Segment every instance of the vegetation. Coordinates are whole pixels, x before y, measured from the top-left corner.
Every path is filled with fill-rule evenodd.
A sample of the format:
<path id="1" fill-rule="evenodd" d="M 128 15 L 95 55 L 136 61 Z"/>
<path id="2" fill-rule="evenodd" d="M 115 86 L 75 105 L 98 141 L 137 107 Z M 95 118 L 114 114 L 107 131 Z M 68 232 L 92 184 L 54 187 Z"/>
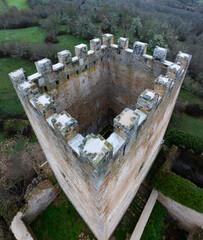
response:
<path id="1" fill-rule="evenodd" d="M 35 68 L 34 64 L 20 59 L 4 58 L 0 58 L 0 87 L 1 85 L 0 92 L 0 117 L 15 117 L 26 118 L 24 111 L 11 82 L 7 74 L 15 69 L 18 69 L 22 67 L 26 70 L 27 74 L 29 75 L 35 72 Z"/>
<path id="2" fill-rule="evenodd" d="M 7 2 L 8 6 L 12 7 L 13 6 L 19 9 L 28 9 L 29 7 L 28 2 L 27 4 L 27 0 L 7 0 Z"/>
<path id="3" fill-rule="evenodd" d="M 162 240 L 165 230 L 165 229 L 166 209 L 158 202 L 156 202 L 147 224 L 142 235 L 141 240 Z"/>
<path id="4" fill-rule="evenodd" d="M 67 197 L 62 192 L 59 197 L 52 203 L 48 207 L 32 224 L 31 222 L 31 227 L 37 239 L 42 240 L 62 240 L 67 239 L 72 240 L 79 239 L 79 236 L 82 231 L 92 234 L 88 228 L 73 206 L 67 199 Z"/>
<path id="5" fill-rule="evenodd" d="M 167 130 L 165 137 L 165 141 L 166 145 L 170 146 L 174 145 L 173 144 L 178 146 L 179 145 L 183 145 L 188 149 L 192 149 L 197 153 L 202 153 L 203 151 L 203 142 L 202 138 L 195 136 L 192 135 L 186 132 L 174 128 Z"/>
<path id="6" fill-rule="evenodd" d="M 193 209 L 197 211 L 198 212 L 203 213 L 203 203 L 202 199 L 203 193 L 203 189 L 198 187 L 194 184 L 188 180 L 181 177 L 170 171 L 170 167 L 171 163 L 167 161 L 166 161 L 157 176 L 153 182 L 153 185 L 155 188 L 166 196 L 181 204 L 185 206 Z"/>

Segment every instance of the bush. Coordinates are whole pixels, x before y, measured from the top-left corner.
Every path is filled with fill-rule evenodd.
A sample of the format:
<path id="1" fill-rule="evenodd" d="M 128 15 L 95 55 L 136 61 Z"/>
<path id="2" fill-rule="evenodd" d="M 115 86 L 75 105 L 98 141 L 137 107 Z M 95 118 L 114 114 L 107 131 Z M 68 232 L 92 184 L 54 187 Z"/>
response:
<path id="1" fill-rule="evenodd" d="M 58 61 L 57 60 L 56 57 L 59 50 L 59 49 L 57 46 L 48 44 L 37 44 L 29 43 L 23 42 L 25 43 L 20 43 L 13 41 L 12 42 L 4 43 L 0 43 L 0 56 L 1 58 L 8 57 L 13 57 L 18 58 L 27 59 L 31 61 L 37 61 L 41 59 L 45 56 L 54 62 Z"/>
<path id="2" fill-rule="evenodd" d="M 58 39 L 57 39 L 55 34 L 53 33 L 55 32 L 48 32 L 46 36 L 45 37 L 45 43 L 58 43 Z"/>
<path id="3" fill-rule="evenodd" d="M 186 107 L 186 113 L 192 116 L 199 116 L 203 113 L 202 112 L 200 108 L 200 105 L 195 103 L 196 104 L 188 104 Z"/>
<path id="4" fill-rule="evenodd" d="M 179 145 L 183 145 L 188 149 L 192 149 L 197 153 L 202 153 L 203 151 L 203 141 L 201 138 L 195 137 L 192 135 L 186 132 L 173 128 L 172 128 L 168 130 L 165 135 L 165 142 L 167 146 L 172 146 L 173 144 L 178 146 Z"/>

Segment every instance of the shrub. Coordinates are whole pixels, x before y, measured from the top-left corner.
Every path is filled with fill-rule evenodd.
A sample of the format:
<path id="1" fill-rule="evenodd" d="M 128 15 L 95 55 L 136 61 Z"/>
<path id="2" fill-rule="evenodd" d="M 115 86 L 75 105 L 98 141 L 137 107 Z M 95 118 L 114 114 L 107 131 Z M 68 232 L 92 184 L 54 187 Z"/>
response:
<path id="1" fill-rule="evenodd" d="M 52 30 L 50 33 L 49 31 L 45 37 L 45 43 L 58 43 L 58 38 L 57 40 L 56 36 Z"/>
<path id="2" fill-rule="evenodd" d="M 197 153 L 202 153 L 203 151 L 203 141 L 201 138 L 195 137 L 192 135 L 186 132 L 173 128 L 172 128 L 168 130 L 165 135 L 165 141 L 166 145 L 170 146 L 174 145 L 173 144 L 178 146 L 179 145 L 183 145 L 188 149 L 192 149 Z"/>
<path id="3" fill-rule="evenodd" d="M 196 104 L 188 104 L 186 107 L 186 113 L 192 116 L 199 116 L 203 113 L 202 112 L 200 108 L 200 105 L 195 103 Z"/>
<path id="4" fill-rule="evenodd" d="M 203 189 L 198 187 L 194 184 L 188 180 L 181 177 L 172 172 L 163 166 L 155 180 L 152 183 L 155 189 L 156 189 L 162 193 L 166 196 L 169 197 L 175 201 L 185 206 L 195 210 L 198 212 L 203 213 L 203 203 L 202 199 L 203 193 Z"/>

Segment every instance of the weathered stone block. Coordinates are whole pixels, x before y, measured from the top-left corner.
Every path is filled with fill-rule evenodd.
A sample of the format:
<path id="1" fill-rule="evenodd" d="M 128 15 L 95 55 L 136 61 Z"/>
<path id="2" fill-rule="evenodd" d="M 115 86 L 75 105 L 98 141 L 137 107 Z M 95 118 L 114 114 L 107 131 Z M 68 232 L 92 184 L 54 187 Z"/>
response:
<path id="1" fill-rule="evenodd" d="M 142 56 L 144 54 L 146 54 L 147 48 L 147 43 L 143 43 L 143 42 L 136 41 L 133 45 L 133 52 L 135 55 Z"/>
<path id="2" fill-rule="evenodd" d="M 24 95 L 28 95 L 30 93 L 34 93 L 35 95 L 38 91 L 37 87 L 35 83 L 31 81 L 24 81 L 23 83 L 19 84 L 18 89 L 19 87 L 19 90 L 23 92 Z"/>
<path id="3" fill-rule="evenodd" d="M 82 58 L 87 57 L 88 52 L 88 48 L 86 44 L 80 44 L 76 46 L 75 47 L 75 54 L 78 58 Z"/>
<path id="4" fill-rule="evenodd" d="M 124 50 L 128 48 L 129 40 L 130 39 L 126 38 L 120 37 L 118 40 L 118 48 Z"/>
<path id="5" fill-rule="evenodd" d="M 153 59 L 163 61 L 165 61 L 167 53 L 167 49 L 165 48 L 160 47 L 156 46 L 156 48 L 154 50 L 153 55 Z"/>
<path id="6" fill-rule="evenodd" d="M 160 75 L 155 81 L 154 89 L 155 91 L 156 92 L 161 96 L 166 93 L 168 93 L 168 92 L 170 88 L 172 83 L 172 79 L 169 78 L 165 76 Z"/>
<path id="7" fill-rule="evenodd" d="M 137 114 L 132 110 L 128 108 L 125 108 L 114 120 L 114 128 L 115 132 L 119 134 L 119 135 L 125 139 L 129 137 L 132 132 L 137 129 L 139 119 L 139 115 Z"/>
<path id="8" fill-rule="evenodd" d="M 90 134 L 85 137 L 82 144 L 79 147 L 80 156 L 88 162 L 96 169 L 97 169 L 106 161 L 111 158 L 112 158 L 113 148 L 113 146 L 106 140 L 100 135 Z"/>
<path id="9" fill-rule="evenodd" d="M 182 73 L 182 67 L 177 64 L 173 63 L 175 64 L 170 65 L 167 69 L 167 73 L 166 76 L 171 79 L 174 80 Z"/>
<path id="10" fill-rule="evenodd" d="M 45 94 L 38 94 L 36 95 L 30 99 L 30 103 L 46 118 L 47 118 L 55 113 L 55 105 L 53 100 L 49 95 Z"/>
<path id="11" fill-rule="evenodd" d="M 41 60 L 40 60 L 36 62 L 35 61 L 36 68 L 38 72 L 38 73 L 42 74 L 42 75 L 53 71 L 52 67 L 52 63 L 51 60 L 50 60 L 46 58 L 45 58 Z"/>
<path id="12" fill-rule="evenodd" d="M 103 34 L 102 39 L 103 45 L 106 45 L 108 47 L 112 44 L 114 44 L 114 36 L 111 34 Z"/>
<path id="13" fill-rule="evenodd" d="M 154 90 L 147 89 L 143 91 L 138 98 L 137 105 L 138 110 L 139 108 L 142 109 L 143 112 L 147 114 L 150 111 L 155 108 L 156 108 L 158 103 L 161 98 Z"/>
<path id="14" fill-rule="evenodd" d="M 101 48 L 101 39 L 97 38 L 90 40 L 90 49 L 96 52 L 100 50 Z"/>
<path id="15" fill-rule="evenodd" d="M 191 55 L 184 53 L 180 51 L 179 52 L 176 58 L 176 63 L 182 67 L 184 69 L 187 67 L 192 57 L 191 56 Z"/>
<path id="16" fill-rule="evenodd" d="M 68 141 L 69 141 L 78 134 L 79 126 L 77 120 L 71 117 L 71 115 L 64 111 L 63 112 L 52 118 L 51 121 L 54 127 L 62 136 L 62 137 Z"/>
<path id="17" fill-rule="evenodd" d="M 26 81 L 27 78 L 26 77 L 25 72 L 23 68 L 17 70 L 16 71 L 9 73 L 9 76 L 11 80 L 15 85 L 22 82 Z"/>
<path id="18" fill-rule="evenodd" d="M 63 64 L 67 64 L 71 62 L 72 58 L 72 56 L 71 52 L 67 50 L 63 50 L 63 51 L 57 53 L 59 62 Z"/>

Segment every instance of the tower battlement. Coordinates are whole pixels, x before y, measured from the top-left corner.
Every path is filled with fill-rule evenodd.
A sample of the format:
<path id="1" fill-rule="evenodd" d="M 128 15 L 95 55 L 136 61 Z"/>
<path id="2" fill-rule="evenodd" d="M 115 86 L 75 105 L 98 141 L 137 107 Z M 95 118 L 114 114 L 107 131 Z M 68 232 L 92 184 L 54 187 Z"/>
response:
<path id="1" fill-rule="evenodd" d="M 128 49 L 129 39 L 120 37 L 117 44 L 114 43 L 114 35 L 105 33 L 101 39 L 97 38 L 90 41 L 90 51 L 85 44 L 76 45 L 74 58 L 69 50 L 64 50 L 58 53 L 58 63 L 53 65 L 49 59 L 45 58 L 35 63 L 37 72 L 27 77 L 24 70 L 20 69 L 9 74 L 11 80 L 16 90 L 49 163 L 53 170 L 59 183 L 63 190 L 92 230 L 98 239 L 108 239 L 126 210 L 150 168 L 158 152 L 181 86 L 191 59 L 191 55 L 179 52 L 174 63 L 166 60 L 167 49 L 156 46 L 152 56 L 147 54 L 147 44 L 138 41 L 133 44 L 133 49 Z M 110 133 L 105 129 L 111 129 Z"/>

